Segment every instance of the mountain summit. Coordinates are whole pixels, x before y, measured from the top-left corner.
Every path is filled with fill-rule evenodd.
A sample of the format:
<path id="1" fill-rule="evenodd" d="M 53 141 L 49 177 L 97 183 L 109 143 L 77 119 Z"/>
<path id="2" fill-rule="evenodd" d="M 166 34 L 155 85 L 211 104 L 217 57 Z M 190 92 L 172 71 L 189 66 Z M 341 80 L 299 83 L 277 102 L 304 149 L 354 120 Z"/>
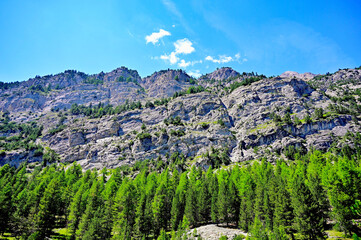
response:
<path id="1" fill-rule="evenodd" d="M 179 164 L 180 168 L 195 165 L 205 168 L 233 162 L 242 162 L 267 156 L 269 161 L 274 161 L 279 158 L 294 159 L 294 152 L 302 153 L 312 149 L 326 150 L 334 146 L 341 148 L 346 145 L 352 148 L 357 144 L 354 133 L 360 132 L 359 120 L 361 111 L 360 104 L 361 69 L 344 69 L 332 74 L 318 75 L 287 72 L 278 77 L 268 77 L 252 73 L 239 73 L 230 68 L 221 68 L 198 79 L 191 78 L 184 70 L 162 70 L 142 79 L 136 71 L 123 67 L 110 72 L 90 75 L 72 70 L 59 74 L 33 78 L 21 83 L 1 83 L 0 108 L 2 112 L 1 125 L 1 145 L 0 165 L 7 163 L 18 165 L 22 162 L 71 162 L 78 161 L 85 169 L 106 167 L 113 168 L 124 165 L 132 165 L 139 161 L 150 160 L 169 165 L 174 156 L 181 157 L 182 161 L 171 164 Z M 220 153 L 224 158 L 220 159 L 211 157 Z"/>

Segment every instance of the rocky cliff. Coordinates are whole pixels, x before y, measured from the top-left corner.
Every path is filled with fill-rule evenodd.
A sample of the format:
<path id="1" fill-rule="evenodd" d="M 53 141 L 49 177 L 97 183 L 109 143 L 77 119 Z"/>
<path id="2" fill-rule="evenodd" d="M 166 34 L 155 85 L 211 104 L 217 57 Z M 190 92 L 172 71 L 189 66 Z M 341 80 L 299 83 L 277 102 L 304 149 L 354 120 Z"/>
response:
<path id="1" fill-rule="evenodd" d="M 35 162 L 44 159 L 51 159 L 64 162 L 78 161 L 85 169 L 93 168 L 114 167 L 132 164 L 139 160 L 151 159 L 170 164 L 174 155 L 181 156 L 182 163 L 175 163 L 183 166 L 194 165 L 205 167 L 216 164 L 228 164 L 227 159 L 233 162 L 247 161 L 265 156 L 271 161 L 281 158 L 293 158 L 292 151 L 300 154 L 314 148 L 324 150 L 337 146 L 348 145 L 352 147 L 352 133 L 360 133 L 359 119 L 361 111 L 360 98 L 361 69 L 348 69 L 340 70 L 333 74 L 319 75 L 289 73 L 270 78 L 252 73 L 239 73 L 229 68 L 221 68 L 196 80 L 181 70 L 168 70 L 160 71 L 142 79 L 136 71 L 121 67 L 111 72 L 89 75 L 75 71 L 66 71 L 60 74 L 34 78 L 11 86 L 3 83 L 1 91 L 0 108 L 2 112 L 0 164 L 10 163 L 16 165 L 24 161 Z M 25 129 L 30 123 L 41 131 L 32 138 L 27 137 Z M 223 157 L 218 159 L 214 157 L 215 153 Z"/>

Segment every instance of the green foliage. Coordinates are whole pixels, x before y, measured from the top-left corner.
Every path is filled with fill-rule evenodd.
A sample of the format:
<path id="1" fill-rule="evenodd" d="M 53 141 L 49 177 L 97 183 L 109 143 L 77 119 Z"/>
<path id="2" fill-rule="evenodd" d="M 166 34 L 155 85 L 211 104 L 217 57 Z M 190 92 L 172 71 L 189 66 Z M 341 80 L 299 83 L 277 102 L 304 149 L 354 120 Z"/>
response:
<path id="1" fill-rule="evenodd" d="M 196 80 L 194 78 L 190 78 L 189 81 L 190 84 L 196 84 Z"/>
<path id="2" fill-rule="evenodd" d="M 103 84 L 103 80 L 98 79 L 93 77 L 87 77 L 83 82 L 86 84 L 101 85 Z"/>
<path id="3" fill-rule="evenodd" d="M 209 128 L 209 124 L 204 122 L 203 123 L 202 121 L 201 126 L 203 129 L 208 129 Z"/>
<path id="4" fill-rule="evenodd" d="M 8 151 L 19 149 L 31 150 L 39 148 L 35 143 L 36 139 L 41 136 L 43 128 L 42 126 L 38 126 L 36 122 L 31 122 L 22 124 L 18 124 L 14 122 L 10 122 L 10 120 L 5 117 L 0 124 L 0 133 L 7 134 L 13 134 L 13 136 L 5 137 L 2 138 L 3 141 L 0 141 L 0 146 L 1 150 Z M 38 157 L 40 152 L 37 150 Z"/>
<path id="5" fill-rule="evenodd" d="M 282 120 L 283 120 L 283 123 L 288 125 L 291 124 L 292 124 L 292 119 L 291 121 L 290 113 L 287 112 Z"/>
<path id="6" fill-rule="evenodd" d="M 100 102 L 99 104 L 93 106 L 91 103 L 89 106 L 74 104 L 73 103 L 70 109 L 70 113 L 74 115 L 83 115 L 88 116 L 92 118 L 101 118 L 102 116 L 118 114 L 123 112 L 142 108 L 142 105 L 140 101 L 136 102 L 129 102 L 127 99 L 124 104 L 116 106 L 115 108 L 110 104 L 105 104 Z"/>
<path id="7" fill-rule="evenodd" d="M 304 121 L 308 124 L 312 122 L 312 120 L 309 114 L 307 114 L 304 119 Z"/>
<path id="8" fill-rule="evenodd" d="M 29 87 L 29 90 L 37 92 L 48 93 L 50 90 L 51 92 L 51 86 L 49 83 L 48 87 L 43 87 L 42 85 L 38 84 L 37 85 L 33 85 Z"/>
<path id="9" fill-rule="evenodd" d="M 146 108 L 154 108 L 154 104 L 152 102 L 148 101 L 147 101 L 145 105 Z"/>
<path id="10" fill-rule="evenodd" d="M 183 126 L 183 124 L 181 118 L 178 116 L 174 117 L 171 117 L 167 119 L 163 119 L 165 120 L 163 122 L 167 125 L 171 124 L 179 126 Z"/>
<path id="11" fill-rule="evenodd" d="M 210 167 L 206 173 L 200 168 L 193 167 L 180 173 L 176 169 L 171 173 L 162 159 L 136 162 L 132 167 L 125 168 L 96 170 L 83 172 L 79 165 L 75 164 L 65 167 L 50 164 L 26 174 L 26 165 L 16 169 L 7 165 L 0 167 L 0 233 L 6 232 L 11 233 L 13 237 L 27 239 L 45 239 L 51 236 L 55 228 L 66 228 L 70 239 L 133 239 L 151 238 L 168 239 L 167 231 L 174 230 L 172 236 L 176 239 L 183 239 L 189 228 L 212 222 L 236 225 L 249 233 L 249 239 L 321 239 L 325 238 L 326 219 L 331 221 L 348 234 L 356 231 L 352 221 L 359 218 L 361 204 L 356 200 L 361 198 L 361 171 L 359 154 L 351 152 L 346 156 L 314 151 L 301 155 L 291 162 L 278 161 L 275 166 L 265 160 L 241 167 L 237 165 L 227 168 L 221 168 L 214 171 Z M 212 149 L 205 157 L 219 165 L 228 159 L 227 149 Z M 185 155 L 175 152 L 167 159 L 170 166 L 185 163 Z M 44 148 L 43 158 L 57 158 L 51 149 Z M 163 171 L 159 173 L 150 166 L 163 162 Z M 133 177 L 126 177 L 127 173 Z"/>
<path id="12" fill-rule="evenodd" d="M 280 116 L 277 114 L 273 112 L 270 114 L 270 117 L 276 124 L 277 125 L 282 123 L 282 119 L 281 116 Z"/>
<path id="13" fill-rule="evenodd" d="M 183 130 L 175 130 L 171 129 L 170 131 L 170 135 L 173 136 L 181 137 L 185 135 L 185 131 Z"/>
<path id="14" fill-rule="evenodd" d="M 140 86 L 136 79 L 131 77 L 128 77 L 126 78 L 122 76 L 120 76 L 115 80 L 118 82 L 134 83 L 135 84 Z"/>
<path id="15" fill-rule="evenodd" d="M 0 89 L 5 90 L 17 87 L 20 85 L 20 82 L 16 81 L 17 82 L 1 82 L 0 80 Z"/>
<path id="16" fill-rule="evenodd" d="M 292 145 L 288 145 L 283 151 L 283 153 L 287 158 L 292 160 L 299 159 L 301 155 L 302 155 L 306 154 L 306 150 L 304 148 L 300 147 L 296 147 Z"/>
<path id="17" fill-rule="evenodd" d="M 60 125 L 59 125 L 52 129 L 50 129 L 48 133 L 51 135 L 54 135 L 58 133 L 63 131 L 66 127 L 66 125 L 62 125 L 64 124 Z"/>
<path id="18" fill-rule="evenodd" d="M 146 139 L 150 139 L 151 138 L 151 134 L 147 132 L 142 132 L 138 134 L 137 137 L 138 139 L 142 141 L 142 140 Z"/>
<path id="19" fill-rule="evenodd" d="M 316 108 L 314 113 L 315 119 L 322 119 L 324 116 L 323 117 L 324 113 L 324 112 L 322 108 Z"/>
<path id="20" fill-rule="evenodd" d="M 296 125 L 297 126 L 302 124 L 301 120 L 296 116 L 294 118 L 294 125 Z"/>
<path id="21" fill-rule="evenodd" d="M 175 99 L 175 98 L 189 94 L 193 94 L 205 91 L 204 87 L 200 86 L 193 86 L 189 87 L 186 91 L 175 92 L 173 95 L 173 99 Z"/>
<path id="22" fill-rule="evenodd" d="M 223 127 L 225 127 L 225 124 L 223 120 L 222 119 L 218 119 L 217 121 L 217 125 L 218 124 Z"/>
<path id="23" fill-rule="evenodd" d="M 244 86 L 246 86 L 258 81 L 262 80 L 263 79 L 267 77 L 263 75 L 259 75 L 261 76 L 254 76 L 246 78 L 240 82 L 235 82 L 230 85 L 230 86 L 225 88 L 227 92 L 228 88 L 230 92 L 232 92 L 239 87 Z"/>
<path id="24" fill-rule="evenodd" d="M 223 164 L 227 165 L 230 163 L 230 159 L 228 153 L 228 149 L 226 148 L 222 148 L 216 149 L 213 147 L 212 147 L 210 152 L 207 152 L 201 156 L 211 161 L 212 167 L 218 168 L 219 167 Z"/>

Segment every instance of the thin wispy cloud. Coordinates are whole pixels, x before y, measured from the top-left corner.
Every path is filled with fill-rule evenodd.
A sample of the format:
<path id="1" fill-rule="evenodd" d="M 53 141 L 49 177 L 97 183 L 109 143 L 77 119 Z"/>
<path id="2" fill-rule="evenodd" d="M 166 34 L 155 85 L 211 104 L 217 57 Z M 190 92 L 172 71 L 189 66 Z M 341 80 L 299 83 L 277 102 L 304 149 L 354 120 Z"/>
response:
<path id="1" fill-rule="evenodd" d="M 223 55 L 219 55 L 218 59 L 211 56 L 207 56 L 205 59 L 206 61 L 210 61 L 214 63 L 218 63 L 218 64 L 231 62 L 235 61 L 239 61 L 240 57 L 241 57 L 239 53 L 237 53 L 234 57 L 230 56 Z"/>
<path id="2" fill-rule="evenodd" d="M 199 64 L 203 62 L 202 60 L 196 61 L 189 61 L 187 62 L 183 59 L 181 59 L 179 63 L 178 61 L 178 66 L 181 68 L 187 68 L 189 66 L 194 66 L 195 64 Z"/>
<path id="3" fill-rule="evenodd" d="M 197 78 L 198 78 L 202 75 L 199 70 L 195 70 L 193 71 L 186 72 L 191 76 Z"/>
<path id="4" fill-rule="evenodd" d="M 172 52 L 172 53 L 168 55 L 166 54 L 160 56 L 160 59 L 167 61 L 170 61 L 168 62 L 172 65 L 177 63 L 179 59 L 176 55 L 175 52 Z"/>
<path id="5" fill-rule="evenodd" d="M 191 62 L 190 61 L 186 62 L 183 58 L 178 64 L 179 67 L 184 68 L 185 68 L 191 65 Z"/>
<path id="6" fill-rule="evenodd" d="M 170 36 L 171 34 L 171 33 L 165 30 L 161 29 L 160 28 L 159 32 L 154 32 L 151 34 L 145 37 L 146 43 L 146 44 L 151 43 L 155 44 L 154 45 L 159 42 L 160 39 L 166 36 Z"/>
<path id="7" fill-rule="evenodd" d="M 176 5 L 173 1 L 169 0 L 163 0 L 162 2 L 165 7 L 166 7 L 169 12 L 177 18 L 179 22 L 186 31 L 190 34 L 194 34 L 194 31 L 192 30 L 183 16 L 183 15 L 178 9 Z M 174 24 L 173 26 L 175 26 Z"/>

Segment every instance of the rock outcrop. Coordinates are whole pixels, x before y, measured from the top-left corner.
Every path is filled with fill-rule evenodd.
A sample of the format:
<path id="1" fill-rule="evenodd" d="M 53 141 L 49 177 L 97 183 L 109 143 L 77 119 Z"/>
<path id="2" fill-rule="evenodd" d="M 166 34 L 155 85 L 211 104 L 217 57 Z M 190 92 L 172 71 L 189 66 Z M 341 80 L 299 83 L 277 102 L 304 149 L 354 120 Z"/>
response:
<path id="1" fill-rule="evenodd" d="M 300 149 L 309 149 L 313 148 L 325 150 L 336 144 L 341 146 L 345 135 L 349 132 L 356 133 L 361 131 L 358 122 L 360 112 L 357 107 L 360 103 L 359 92 L 361 79 L 360 69 L 341 70 L 333 74 L 316 76 L 311 80 L 307 79 L 312 75 L 283 74 L 279 77 L 272 78 L 258 77 L 252 83 L 240 84 L 255 74 L 240 74 L 229 68 L 223 68 L 202 77 L 196 82 L 183 71 L 170 70 L 157 72 L 142 80 L 136 71 L 122 67 L 111 72 L 88 75 L 74 71 L 69 71 L 53 76 L 38 77 L 21 83 L 17 86 L 1 90 L 0 110 L 9 111 L 11 120 L 20 123 L 34 121 L 43 126 L 42 137 L 37 139 L 36 143 L 54 150 L 63 162 L 77 161 L 86 169 L 107 167 L 111 168 L 133 163 L 138 160 L 153 159 L 165 160 L 175 153 L 181 153 L 187 160 L 187 164 L 201 166 L 206 169 L 211 163 L 206 153 L 219 149 L 226 152 L 233 162 L 237 162 L 256 159 L 266 155 L 269 162 L 283 156 L 284 150 L 291 146 Z M 95 118 L 72 114 L 68 110 L 73 103 L 88 105 L 101 102 L 116 106 L 128 100 L 135 101 L 142 101 L 142 107 L 117 113 L 111 112 L 99 118 Z M 23 161 L 41 161 L 41 156 L 34 156 L 34 150 L 28 151 L 19 149 L 12 151 L 3 151 L 0 156 L 0 164 L 10 163 L 17 166 Z M 185 90 L 202 85 L 206 90 L 196 93 Z M 15 132 L 1 132 L 4 138 L 18 134 Z M 166 102 L 155 104 L 155 99 L 168 98 Z M 344 101 L 337 100 L 346 94 L 350 96 Z M 184 93 L 175 98 L 169 98 L 180 91 Z M 233 83 L 239 83 L 236 88 L 228 88 Z M 45 91 L 39 90 L 38 84 L 49 90 Z M 51 131 L 61 126 L 61 130 Z"/>

